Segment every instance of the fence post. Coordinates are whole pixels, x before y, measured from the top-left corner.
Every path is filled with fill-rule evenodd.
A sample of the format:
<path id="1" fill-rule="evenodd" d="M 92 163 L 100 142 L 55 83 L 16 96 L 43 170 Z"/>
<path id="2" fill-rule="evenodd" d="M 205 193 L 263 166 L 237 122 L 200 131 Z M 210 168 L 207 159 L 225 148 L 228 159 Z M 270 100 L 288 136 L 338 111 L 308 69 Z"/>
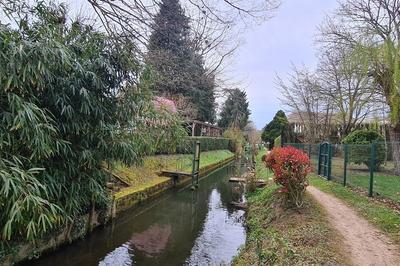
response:
<path id="1" fill-rule="evenodd" d="M 375 153 L 376 147 L 376 143 L 372 143 L 371 145 L 370 166 L 370 172 L 369 189 L 369 197 L 372 197 L 373 195 L 373 180 L 374 174 L 376 151 Z"/>
<path id="2" fill-rule="evenodd" d="M 318 161 L 317 172 L 319 176 L 321 173 L 321 144 L 322 146 L 321 142 L 318 146 Z"/>
<path id="3" fill-rule="evenodd" d="M 308 144 L 308 155 L 310 159 L 310 163 L 311 161 L 311 144 Z"/>
<path id="4" fill-rule="evenodd" d="M 199 174 L 200 158 L 201 148 L 200 141 L 196 141 L 195 143 L 194 141 L 194 150 L 192 168 L 192 189 L 195 189 L 199 184 Z"/>
<path id="5" fill-rule="evenodd" d="M 348 155 L 348 144 L 344 144 L 344 163 L 343 170 L 344 168 L 343 179 L 343 186 L 346 186 L 347 178 L 347 171 Z"/>
<path id="6" fill-rule="evenodd" d="M 327 178 L 329 180 L 331 180 L 331 171 L 332 155 L 332 145 L 330 142 L 328 145 L 328 167 L 327 171 L 328 169 Z"/>

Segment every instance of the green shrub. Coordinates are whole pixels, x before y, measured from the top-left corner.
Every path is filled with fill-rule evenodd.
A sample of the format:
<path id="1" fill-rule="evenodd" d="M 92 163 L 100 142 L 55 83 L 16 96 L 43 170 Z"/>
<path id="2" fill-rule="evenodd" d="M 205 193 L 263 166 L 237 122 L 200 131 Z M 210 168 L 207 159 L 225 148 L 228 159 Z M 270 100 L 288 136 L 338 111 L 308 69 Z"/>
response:
<path id="1" fill-rule="evenodd" d="M 307 176 L 311 171 L 310 160 L 307 154 L 302 151 L 291 146 L 281 148 L 276 146 L 267 156 L 263 157 L 266 167 L 272 171 L 275 176 L 274 180 L 276 184 L 282 186 L 279 192 L 286 194 L 289 204 L 300 208 L 303 204 L 304 193 L 308 184 Z"/>
<path id="2" fill-rule="evenodd" d="M 151 105 L 150 94 L 142 80 L 140 87 L 136 87 L 133 77 L 145 78 L 132 50 L 134 44 L 127 41 L 115 44 L 105 32 L 96 30 L 92 25 L 80 20 L 66 23 L 69 19 L 65 6 L 45 3 L 49 1 L 20 1 L 13 1 L 14 6 L 5 11 L 9 17 L 15 18 L 15 26 L 0 23 L 0 195 L 0 254 L 3 243 L 24 238 L 34 240 L 65 222 L 73 220 L 92 209 L 105 209 L 109 201 L 106 186 L 110 174 L 102 167 L 114 161 L 121 161 L 127 164 L 140 162 L 144 133 L 148 132 L 146 123 Z M 19 5 L 30 12 L 22 12 Z"/>
<path id="3" fill-rule="evenodd" d="M 274 147 L 281 147 L 282 145 L 281 140 L 281 136 L 277 136 L 279 137 L 275 138 L 274 143 Z"/>
<path id="4" fill-rule="evenodd" d="M 236 127 L 229 127 L 223 134 L 223 136 L 231 140 L 232 149 L 230 150 L 232 151 L 239 155 L 242 155 L 244 151 L 244 146 L 246 142 L 245 137 L 243 131 Z"/>
<path id="5" fill-rule="evenodd" d="M 374 170 L 378 169 L 381 164 L 385 161 L 386 147 L 382 144 L 384 141 L 384 137 L 375 131 L 367 130 L 357 130 L 347 135 L 343 140 L 343 144 L 349 144 L 349 161 L 358 164 L 365 164 L 370 169 L 371 155 L 371 151 L 372 143 L 376 143 L 376 154 L 374 166 Z"/>
<path id="6" fill-rule="evenodd" d="M 203 153 L 203 151 L 222 150 L 232 150 L 232 147 L 231 140 L 227 138 L 215 137 L 189 137 L 182 139 L 180 143 L 178 145 L 176 151 L 177 154 L 189 154 L 194 152 L 194 146 L 195 142 L 200 141 L 200 149 Z"/>

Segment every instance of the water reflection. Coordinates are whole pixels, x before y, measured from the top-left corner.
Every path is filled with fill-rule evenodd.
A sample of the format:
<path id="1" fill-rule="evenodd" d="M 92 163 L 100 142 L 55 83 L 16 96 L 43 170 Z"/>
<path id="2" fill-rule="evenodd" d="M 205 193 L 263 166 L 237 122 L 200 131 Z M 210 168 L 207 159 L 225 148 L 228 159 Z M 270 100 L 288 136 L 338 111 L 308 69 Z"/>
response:
<path id="1" fill-rule="evenodd" d="M 143 252 L 146 256 L 151 257 L 157 254 L 162 252 L 166 247 L 172 231 L 172 225 L 164 225 L 154 224 L 146 230 L 141 233 L 134 234 L 131 239 L 129 243 L 131 244 L 133 249 Z"/>
<path id="2" fill-rule="evenodd" d="M 38 260 L 28 263 L 28 265 L 55 265 L 59 266 L 68 265 L 116 265 L 204 265 L 210 264 L 217 265 L 229 263 L 239 247 L 245 242 L 245 231 L 243 222 L 244 212 L 236 209 L 229 203 L 233 201 L 243 201 L 243 187 L 238 184 L 232 184 L 228 182 L 229 177 L 240 174 L 240 166 L 233 165 L 221 169 L 201 180 L 199 189 L 195 191 L 187 190 L 168 193 L 149 204 L 125 213 L 110 226 L 97 230 L 86 238 Z"/>
<path id="3" fill-rule="evenodd" d="M 209 209 L 203 228 L 199 236 L 198 236 L 192 249 L 190 258 L 186 262 L 187 265 L 193 265 L 228 264 L 232 258 L 232 254 L 236 253 L 237 249 L 245 240 L 245 231 L 242 225 L 244 212 L 241 210 L 237 210 L 229 213 L 222 203 L 220 194 L 217 189 L 213 189 L 211 193 L 208 209 Z"/>
<path id="4" fill-rule="evenodd" d="M 130 247 L 129 244 L 123 244 L 122 246 L 118 247 L 113 251 L 110 253 L 101 261 L 99 263 L 100 266 L 109 266 L 113 265 L 118 266 L 128 266 L 133 264 L 133 251 Z"/>

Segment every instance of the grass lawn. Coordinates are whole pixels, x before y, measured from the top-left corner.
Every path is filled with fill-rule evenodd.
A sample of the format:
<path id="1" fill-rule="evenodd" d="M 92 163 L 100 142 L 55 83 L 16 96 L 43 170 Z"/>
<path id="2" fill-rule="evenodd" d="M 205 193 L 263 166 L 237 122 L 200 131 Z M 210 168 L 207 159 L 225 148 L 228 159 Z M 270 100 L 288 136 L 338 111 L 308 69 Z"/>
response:
<path id="1" fill-rule="evenodd" d="M 359 194 L 348 188 L 344 187 L 340 184 L 333 182 L 326 181 L 326 180 L 315 175 L 310 176 L 310 184 L 325 192 L 332 194 L 344 201 L 354 208 L 357 212 L 389 235 L 398 243 L 400 243 L 400 213 L 392 209 L 381 203 L 377 202 L 372 199 Z"/>
<path id="2" fill-rule="evenodd" d="M 321 206 L 316 203 L 309 195 L 306 195 L 304 207 L 299 210 L 289 209 L 283 208 L 281 195 L 276 192 L 278 186 L 271 182 L 266 188 L 257 190 L 247 194 L 248 205 L 247 218 L 246 222 L 248 229 L 246 244 L 235 258 L 232 265 L 345 265 L 349 264 L 345 255 L 339 245 L 341 243 L 335 230 L 330 227 L 325 214 Z M 269 179 L 272 175 L 271 171 L 266 170 L 264 164 L 259 160 L 264 152 L 260 152 L 257 158 L 256 172 L 259 178 Z"/>
<path id="3" fill-rule="evenodd" d="M 256 166 L 255 166 L 257 178 L 267 180 L 273 177 L 273 173 L 269 169 L 265 167 L 264 163 L 261 162 L 261 157 L 268 151 L 265 149 L 261 149 L 257 155 L 256 158 Z"/>
<path id="4" fill-rule="evenodd" d="M 345 265 L 349 264 L 339 245 L 340 240 L 335 230 L 331 228 L 324 212 L 320 206 L 308 194 L 305 200 L 305 206 L 299 211 L 291 209 L 287 210 L 279 208 L 279 195 L 276 194 L 277 185 L 272 185 L 262 190 L 257 190 L 248 197 L 250 206 L 248 210 L 246 223 L 248 227 L 248 231 L 246 243 L 234 260 L 232 265 Z"/>
<path id="5" fill-rule="evenodd" d="M 130 184 L 130 186 L 142 186 L 148 183 L 153 183 L 160 178 L 157 173 L 162 170 L 178 171 L 185 172 L 192 172 L 192 164 L 193 154 L 185 154 L 183 155 L 170 155 L 150 156 L 145 158 L 141 166 L 134 166 L 128 167 L 118 163 L 112 171 L 112 173 L 118 176 L 126 183 Z M 200 158 L 200 168 L 222 161 L 235 155 L 227 150 L 216 150 L 212 151 L 202 152 Z"/>
<path id="6" fill-rule="evenodd" d="M 374 193 L 377 193 L 382 196 L 387 197 L 399 203 L 400 203 L 400 176 L 396 176 L 379 173 L 374 173 L 374 177 L 373 188 Z M 365 174 L 355 173 L 348 173 L 347 182 L 351 185 L 361 187 L 368 191 L 369 188 L 369 173 Z"/>
<path id="7" fill-rule="evenodd" d="M 391 162 L 387 162 L 387 164 L 381 166 L 383 171 L 379 171 L 374 173 L 373 192 L 381 196 L 386 197 L 400 203 L 400 176 L 395 176 L 390 174 L 390 169 L 392 169 L 392 165 Z M 369 189 L 369 172 L 368 168 L 364 165 L 357 165 L 353 163 L 349 163 L 347 167 L 347 184 L 352 186 L 361 188 L 368 192 Z M 335 180 L 339 182 L 343 182 L 343 175 L 344 177 L 343 168 L 343 158 L 337 157 L 332 157 L 332 175 Z"/>

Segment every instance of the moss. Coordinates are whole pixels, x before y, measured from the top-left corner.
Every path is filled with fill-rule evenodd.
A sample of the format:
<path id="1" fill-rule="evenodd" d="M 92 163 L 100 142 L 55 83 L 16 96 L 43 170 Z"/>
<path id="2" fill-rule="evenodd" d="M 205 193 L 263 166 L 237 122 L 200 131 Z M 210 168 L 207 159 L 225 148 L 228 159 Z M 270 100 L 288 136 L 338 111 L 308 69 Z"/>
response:
<path id="1" fill-rule="evenodd" d="M 164 177 L 158 177 L 151 180 L 151 181 L 142 185 L 136 186 L 132 186 L 124 189 L 118 192 L 114 195 L 114 198 L 117 200 L 131 194 L 141 191 L 145 190 L 161 183 L 170 181 L 170 178 Z"/>
<path id="2" fill-rule="evenodd" d="M 120 212 L 133 206 L 146 199 L 153 197 L 158 194 L 173 186 L 173 182 L 171 178 L 158 176 L 157 172 L 163 169 L 169 169 L 163 167 L 176 164 L 176 160 L 180 157 L 188 158 L 187 155 L 174 155 L 170 156 L 153 156 L 146 159 L 144 165 L 140 167 L 124 167 L 118 164 L 119 170 L 118 174 L 122 175 L 130 181 L 127 182 L 135 184 L 114 194 L 114 197 L 116 212 Z M 200 164 L 200 175 L 204 175 L 220 167 L 224 164 L 234 159 L 234 154 L 226 150 L 219 151 L 202 152 Z M 140 184 L 137 184 L 138 179 L 137 178 L 138 175 L 144 176 L 139 180 L 146 180 Z M 187 182 L 191 178 L 183 178 L 180 183 L 183 184 Z M 191 171 L 191 165 L 186 168 L 188 173 Z M 161 164 L 160 162 L 165 162 L 165 164 Z"/>
<path id="3" fill-rule="evenodd" d="M 192 161 L 193 155 L 189 154 L 183 154 L 181 155 L 168 155 L 150 156 L 145 158 L 141 166 L 126 166 L 117 162 L 111 172 L 125 183 L 131 186 L 139 187 L 152 182 L 158 183 L 158 173 L 163 170 L 186 172 L 190 173 L 192 169 Z M 232 158 L 234 154 L 227 150 L 218 150 L 214 151 L 201 152 L 200 165 L 200 169 L 224 160 L 228 158 Z"/>

